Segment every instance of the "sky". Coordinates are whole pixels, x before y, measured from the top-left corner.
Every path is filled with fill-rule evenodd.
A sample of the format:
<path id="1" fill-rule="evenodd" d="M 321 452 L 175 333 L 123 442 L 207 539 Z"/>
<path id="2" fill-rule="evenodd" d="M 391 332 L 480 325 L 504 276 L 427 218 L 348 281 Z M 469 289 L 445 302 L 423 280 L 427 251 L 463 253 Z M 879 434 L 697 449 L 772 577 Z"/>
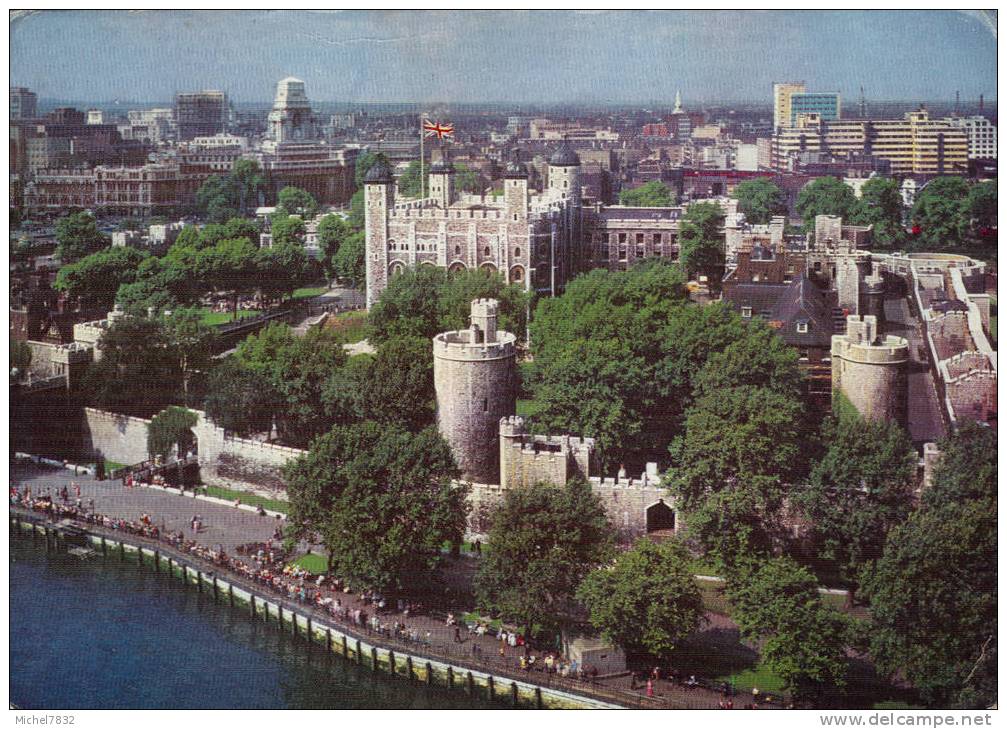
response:
<path id="1" fill-rule="evenodd" d="M 237 102 L 270 101 L 278 79 L 293 75 L 304 80 L 310 100 L 346 102 L 483 102 L 644 104 L 669 101 L 680 88 L 685 103 L 760 101 L 770 104 L 773 81 L 804 80 L 810 91 L 839 91 L 847 103 L 857 103 L 861 84 L 869 100 L 952 101 L 957 89 L 964 100 L 996 99 L 996 14 L 973 11 L 540 11 L 103 11 L 39 11 L 16 17 L 10 24 L 11 85 L 26 85 L 42 97 L 99 102 L 170 100 L 177 90 L 223 89 Z"/>

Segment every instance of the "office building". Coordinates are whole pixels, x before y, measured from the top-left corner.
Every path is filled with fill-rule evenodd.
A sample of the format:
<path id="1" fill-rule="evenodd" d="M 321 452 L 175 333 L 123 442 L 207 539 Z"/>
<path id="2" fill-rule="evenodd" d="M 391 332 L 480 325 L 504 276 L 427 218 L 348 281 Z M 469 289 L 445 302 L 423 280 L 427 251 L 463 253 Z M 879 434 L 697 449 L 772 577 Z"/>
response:
<path id="1" fill-rule="evenodd" d="M 774 116 L 774 130 L 791 126 L 791 99 L 794 94 L 806 94 L 806 87 L 804 82 L 782 82 L 773 84 Z"/>
<path id="2" fill-rule="evenodd" d="M 199 136 L 211 136 L 224 133 L 227 129 L 229 110 L 227 95 L 220 91 L 182 92 L 175 95 L 175 117 L 179 141 L 187 141 Z"/>
<path id="3" fill-rule="evenodd" d="M 10 119 L 20 120 L 27 119 L 33 119 L 37 117 L 37 95 L 24 87 L 10 87 Z"/>

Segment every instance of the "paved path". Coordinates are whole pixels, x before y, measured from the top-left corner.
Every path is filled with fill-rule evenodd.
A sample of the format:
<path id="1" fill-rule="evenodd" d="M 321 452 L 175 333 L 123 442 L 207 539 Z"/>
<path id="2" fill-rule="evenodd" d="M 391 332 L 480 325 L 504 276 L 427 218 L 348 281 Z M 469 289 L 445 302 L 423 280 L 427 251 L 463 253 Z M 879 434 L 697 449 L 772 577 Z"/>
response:
<path id="1" fill-rule="evenodd" d="M 928 355 L 919 356 L 927 351 L 919 321 L 911 314 L 907 301 L 903 298 L 885 300 L 886 333 L 909 339 L 911 360 L 908 378 L 908 404 L 907 425 L 912 441 L 917 444 L 937 441 L 943 438 L 946 433 L 941 415 L 941 409 L 930 368 Z"/>
<path id="2" fill-rule="evenodd" d="M 119 480 L 96 481 L 88 475 L 74 476 L 72 471 L 53 467 L 40 467 L 33 465 L 11 464 L 11 478 L 14 484 L 30 486 L 33 495 L 44 495 L 47 487 L 57 499 L 57 492 L 66 484 L 70 493 L 70 504 L 76 503 L 73 482 L 80 485 L 83 504 L 88 507 L 90 500 L 94 499 L 94 510 L 101 514 L 137 521 L 143 512 L 149 514 L 158 526 L 167 531 L 183 531 L 188 538 L 210 547 L 221 543 L 228 553 L 233 553 L 237 546 L 254 542 L 264 542 L 272 536 L 277 524 L 276 518 L 262 517 L 254 513 L 143 487 L 125 488 Z M 194 535 L 191 528 L 192 517 L 198 514 L 203 518 L 204 526 L 198 535 Z"/>
<path id="3" fill-rule="evenodd" d="M 142 513 L 149 513 L 154 523 L 171 531 L 180 530 L 189 538 L 209 547 L 220 544 L 233 556 L 237 545 L 264 541 L 272 536 L 278 520 L 222 505 L 142 487 L 126 489 L 120 481 L 96 481 L 88 475 L 74 476 L 72 472 L 61 468 L 11 463 L 12 484 L 30 487 L 33 495 L 45 495 L 47 489 L 58 501 L 58 491 L 66 484 L 70 492 L 70 504 L 75 502 L 73 483 L 81 485 L 81 498 L 86 508 L 94 498 L 94 511 L 108 516 L 137 521 Z M 495 637 L 470 635 L 465 625 L 460 626 L 460 640 L 456 640 L 455 628 L 446 626 L 444 619 L 424 614 L 407 617 L 388 609 L 380 617 L 383 623 L 401 622 L 418 631 L 422 639 L 430 632 L 430 642 L 439 652 L 468 661 L 476 660 L 491 670 L 496 666 L 504 666 L 511 671 L 517 669 L 522 648 L 505 646 L 501 656 L 501 642 Z M 700 689 L 689 690 L 666 681 L 659 681 L 655 687 L 655 695 L 694 708 L 715 708 L 720 697 L 716 692 Z M 359 608 L 372 615 L 375 608 L 364 604 L 355 594 L 331 593 L 351 609 Z M 601 686 L 629 690 L 629 676 L 600 680 Z M 205 526 L 199 534 L 193 535 L 190 522 L 195 513 L 203 518 Z M 645 689 L 641 688 L 636 693 L 642 696 Z M 547 676 L 534 674 L 544 680 Z"/>

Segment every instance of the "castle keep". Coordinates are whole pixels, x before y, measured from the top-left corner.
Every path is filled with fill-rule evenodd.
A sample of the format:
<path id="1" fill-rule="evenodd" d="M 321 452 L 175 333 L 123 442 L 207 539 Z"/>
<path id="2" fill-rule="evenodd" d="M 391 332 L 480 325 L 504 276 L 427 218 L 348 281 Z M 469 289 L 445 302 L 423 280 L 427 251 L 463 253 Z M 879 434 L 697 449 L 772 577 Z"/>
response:
<path id="1" fill-rule="evenodd" d="M 374 164 L 365 177 L 365 216 L 367 303 L 368 309 L 379 297 L 390 277 L 412 266 L 433 266 L 453 271 L 477 269 L 500 273 L 506 281 L 540 293 L 557 293 L 577 273 L 597 267 L 624 270 L 640 259 L 657 256 L 678 260 L 678 222 L 684 208 L 639 208 L 582 204 L 579 157 L 566 141 L 549 159 L 546 188 L 540 193 L 530 189 L 526 166 L 514 160 L 506 167 L 502 197 L 459 194 L 455 189 L 453 167 L 442 159 L 431 166 L 426 199 L 397 200 L 393 172 L 384 161 Z"/>

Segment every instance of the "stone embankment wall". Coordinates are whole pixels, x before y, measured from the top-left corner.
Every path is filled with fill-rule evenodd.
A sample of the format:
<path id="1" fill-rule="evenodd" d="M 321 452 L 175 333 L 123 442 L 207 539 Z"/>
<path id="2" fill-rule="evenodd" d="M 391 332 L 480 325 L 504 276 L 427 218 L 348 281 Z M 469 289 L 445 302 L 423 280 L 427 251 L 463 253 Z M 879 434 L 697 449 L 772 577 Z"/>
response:
<path id="1" fill-rule="evenodd" d="M 276 599 L 221 575 L 219 570 L 205 570 L 198 562 L 177 554 L 165 545 L 142 546 L 118 537 L 112 538 L 92 533 L 87 535 L 89 545 L 100 554 L 148 567 L 155 572 L 180 579 L 187 585 L 234 609 L 244 612 L 250 619 L 260 621 L 372 670 L 384 672 L 410 680 L 444 688 L 459 689 L 488 700 L 533 708 L 583 709 L 588 708 L 622 708 L 619 704 L 490 673 L 424 655 L 419 651 L 397 650 L 355 635 L 349 630 L 319 621 L 282 603 Z M 52 527 L 11 516 L 11 528 L 14 533 L 30 532 L 44 535 L 47 551 L 60 548 L 60 536 Z"/>

